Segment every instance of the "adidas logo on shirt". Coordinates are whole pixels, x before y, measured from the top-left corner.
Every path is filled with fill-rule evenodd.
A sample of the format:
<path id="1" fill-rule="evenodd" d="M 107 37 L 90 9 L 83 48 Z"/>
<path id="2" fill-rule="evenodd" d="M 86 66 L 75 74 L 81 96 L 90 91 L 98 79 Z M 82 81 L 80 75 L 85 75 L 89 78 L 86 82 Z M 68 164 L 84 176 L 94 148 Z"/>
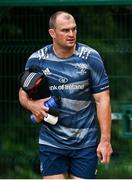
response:
<path id="1" fill-rule="evenodd" d="M 47 69 L 43 70 L 43 73 L 46 75 L 51 75 L 52 74 L 49 69 L 50 68 L 45 68 Z"/>

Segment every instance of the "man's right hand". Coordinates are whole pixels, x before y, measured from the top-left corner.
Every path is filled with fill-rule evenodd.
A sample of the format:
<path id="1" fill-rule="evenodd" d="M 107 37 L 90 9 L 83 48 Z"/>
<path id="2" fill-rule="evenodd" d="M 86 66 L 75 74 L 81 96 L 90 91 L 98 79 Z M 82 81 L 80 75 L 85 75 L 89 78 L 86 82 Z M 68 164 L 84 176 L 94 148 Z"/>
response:
<path id="1" fill-rule="evenodd" d="M 42 118 L 47 117 L 47 113 L 46 113 L 49 109 L 48 107 L 44 106 L 44 102 L 48 101 L 50 98 L 51 97 L 47 98 L 46 98 L 38 100 L 34 100 L 30 99 L 27 93 L 21 88 L 20 87 L 19 94 L 19 100 L 21 105 L 28 110 L 32 112 L 32 114 L 33 114 L 37 117 L 41 119 L 44 119 Z"/>
<path id="2" fill-rule="evenodd" d="M 38 100 L 30 100 L 29 98 L 28 103 L 28 105 L 27 106 L 29 111 L 33 112 L 31 113 L 33 114 L 39 119 L 44 119 L 42 118 L 47 117 L 47 113 L 46 112 L 50 109 L 48 107 L 44 106 L 44 102 L 48 101 L 50 98 L 51 97 L 47 98 L 46 98 Z"/>

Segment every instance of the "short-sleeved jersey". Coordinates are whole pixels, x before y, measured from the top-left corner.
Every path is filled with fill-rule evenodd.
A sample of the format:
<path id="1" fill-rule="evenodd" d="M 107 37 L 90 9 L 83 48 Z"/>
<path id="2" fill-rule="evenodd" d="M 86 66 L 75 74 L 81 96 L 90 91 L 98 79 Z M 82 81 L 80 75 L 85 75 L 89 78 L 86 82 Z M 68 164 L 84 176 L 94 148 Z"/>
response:
<path id="1" fill-rule="evenodd" d="M 75 51 L 71 57 L 64 59 L 57 57 L 54 53 L 52 44 L 46 46 L 34 53 L 30 56 L 26 64 L 25 69 L 28 69 L 30 66 L 35 65 L 39 66 L 48 79 L 49 85 L 52 95 L 61 97 L 61 105 L 59 109 L 59 119 L 56 125 L 51 125 L 43 121 L 41 128 L 40 127 L 39 143 L 59 148 L 64 148 L 73 149 L 84 148 L 89 146 L 93 146 L 97 144 L 97 125 L 95 104 L 92 95 L 95 93 L 99 93 L 108 89 L 109 87 L 108 77 L 99 53 L 95 50 L 86 45 L 77 42 Z"/>

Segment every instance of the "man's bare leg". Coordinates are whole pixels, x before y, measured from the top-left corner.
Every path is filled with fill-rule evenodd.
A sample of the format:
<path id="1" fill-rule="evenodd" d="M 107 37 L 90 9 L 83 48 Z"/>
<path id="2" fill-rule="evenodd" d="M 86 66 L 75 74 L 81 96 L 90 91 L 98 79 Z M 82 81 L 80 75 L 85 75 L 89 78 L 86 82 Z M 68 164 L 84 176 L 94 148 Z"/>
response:
<path id="1" fill-rule="evenodd" d="M 57 179 L 55 180 L 60 179 L 65 179 L 69 176 L 68 175 L 67 173 L 63 174 L 53 175 L 48 176 L 44 176 L 43 179 Z"/>

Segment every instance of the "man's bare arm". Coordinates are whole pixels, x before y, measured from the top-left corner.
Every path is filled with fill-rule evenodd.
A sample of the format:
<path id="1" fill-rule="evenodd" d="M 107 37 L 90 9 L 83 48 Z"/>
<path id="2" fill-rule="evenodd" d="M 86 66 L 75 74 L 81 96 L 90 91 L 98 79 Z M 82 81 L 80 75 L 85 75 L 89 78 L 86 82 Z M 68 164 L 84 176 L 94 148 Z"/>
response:
<path id="1" fill-rule="evenodd" d="M 97 149 L 97 155 L 98 157 L 101 161 L 101 163 L 109 163 L 110 159 L 110 157 L 112 153 L 111 139 L 111 111 L 110 98 L 109 91 L 107 90 L 100 93 L 94 94 L 95 102 L 96 102 L 97 114 L 98 119 L 100 127 L 101 134 L 100 141 L 100 142 Z"/>
<path id="2" fill-rule="evenodd" d="M 30 99 L 27 93 L 21 88 L 20 87 L 19 94 L 19 100 L 21 105 L 25 108 L 30 111 L 36 116 L 42 119 L 43 117 L 47 117 L 47 115 L 46 110 L 47 112 L 48 110 L 50 109 L 46 107 L 42 104 L 48 100 L 50 99 L 48 98 L 46 98 L 38 100 L 34 100 Z"/>

